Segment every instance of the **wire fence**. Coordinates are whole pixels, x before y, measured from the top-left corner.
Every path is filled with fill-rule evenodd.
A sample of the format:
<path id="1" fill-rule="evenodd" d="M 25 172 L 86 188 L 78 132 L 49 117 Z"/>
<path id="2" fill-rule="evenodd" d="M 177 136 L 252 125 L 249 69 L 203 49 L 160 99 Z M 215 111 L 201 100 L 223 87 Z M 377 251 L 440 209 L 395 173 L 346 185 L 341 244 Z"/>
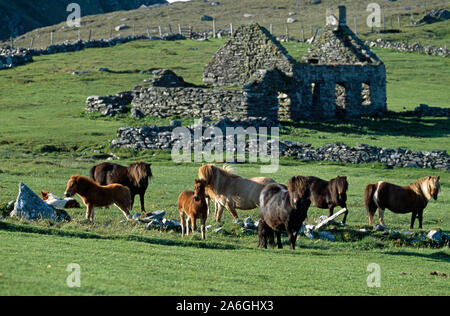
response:
<path id="1" fill-rule="evenodd" d="M 62 27 L 58 30 L 39 33 L 39 31 L 32 32 L 27 35 L 6 41 L 0 44 L 2 46 L 19 47 L 29 49 L 44 49 L 50 46 L 66 43 L 74 43 L 78 41 L 88 42 L 94 40 L 108 40 L 123 37 L 128 37 L 147 38 L 151 39 L 156 37 L 161 38 L 167 36 L 179 34 L 187 38 L 225 37 L 230 36 L 237 27 L 232 23 L 218 23 L 215 19 L 211 19 L 209 27 L 203 30 L 198 30 L 190 25 L 171 24 L 163 25 L 147 25 L 139 24 L 125 25 L 125 24 L 114 27 L 91 28 L 87 26 L 75 27 L 71 28 L 67 27 Z M 439 6 L 435 4 L 431 7 L 425 0 L 424 5 L 424 12 L 407 12 L 386 16 L 382 13 L 380 27 L 369 27 L 367 17 L 363 16 L 348 16 L 347 23 L 349 27 L 356 35 L 364 37 L 373 33 L 399 33 L 401 29 L 407 27 L 415 25 L 415 21 L 423 17 L 423 13 L 427 13 L 431 9 L 446 8 L 446 1 L 442 0 L 444 5 Z M 299 21 L 293 23 L 279 24 L 260 24 L 270 31 L 270 33 L 283 41 L 296 41 L 305 42 L 320 35 L 322 30 L 323 26 L 310 25 L 306 25 Z"/>

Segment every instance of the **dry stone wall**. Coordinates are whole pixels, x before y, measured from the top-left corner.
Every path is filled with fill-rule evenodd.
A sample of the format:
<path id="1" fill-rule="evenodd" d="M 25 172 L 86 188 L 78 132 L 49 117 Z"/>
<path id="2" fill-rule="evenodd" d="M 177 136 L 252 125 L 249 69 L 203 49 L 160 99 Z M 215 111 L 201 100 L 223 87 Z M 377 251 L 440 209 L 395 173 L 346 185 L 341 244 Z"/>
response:
<path id="1" fill-rule="evenodd" d="M 450 157 L 446 151 L 442 150 L 434 150 L 430 152 L 423 152 L 415 151 L 403 148 L 383 148 L 361 144 L 355 147 L 348 146 L 344 144 L 329 144 L 321 147 L 315 148 L 309 144 L 300 142 L 279 141 L 279 147 L 280 155 L 308 161 L 329 161 L 358 164 L 378 162 L 390 167 L 425 168 L 444 170 L 450 170 Z M 164 149 L 168 150 L 172 149 L 178 140 L 172 136 L 172 131 L 180 125 L 174 123 L 173 126 L 157 126 L 125 127 L 119 128 L 116 139 L 111 142 L 110 148 L 127 148 L 140 150 L 153 149 Z M 253 125 L 257 129 L 260 127 L 271 127 L 278 126 L 275 122 L 268 120 L 262 120 L 258 118 L 254 118 L 249 121 L 230 120 L 226 119 L 214 124 L 207 124 L 202 126 L 202 131 L 210 127 L 217 127 L 223 131 L 223 135 L 226 135 L 225 127 L 239 127 L 246 128 Z M 202 138 L 203 146 L 207 146 L 214 139 L 208 138 Z M 187 127 L 193 138 L 195 125 Z M 246 147 L 248 153 L 250 144 L 247 140 Z M 224 147 L 227 142 L 224 137 L 223 141 Z M 223 152 L 226 152 L 226 148 L 223 148 Z M 195 143 L 192 138 L 191 143 Z"/>

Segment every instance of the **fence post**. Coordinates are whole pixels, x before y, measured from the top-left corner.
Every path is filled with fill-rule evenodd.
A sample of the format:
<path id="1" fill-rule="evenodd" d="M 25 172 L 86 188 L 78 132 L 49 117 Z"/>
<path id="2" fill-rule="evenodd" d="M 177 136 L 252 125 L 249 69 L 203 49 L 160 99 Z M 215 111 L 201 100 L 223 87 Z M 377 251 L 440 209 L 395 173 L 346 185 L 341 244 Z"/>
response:
<path id="1" fill-rule="evenodd" d="M 172 28 L 170 24 L 168 25 L 168 29 L 170 36 L 173 32 L 172 31 Z"/>
<path id="2" fill-rule="evenodd" d="M 151 39 L 149 27 L 147 26 L 146 25 L 146 30 L 148 39 Z"/>
<path id="3" fill-rule="evenodd" d="M 311 37 L 310 35 L 311 39 L 314 35 L 313 32 L 313 28 L 314 27 L 310 26 L 310 31 Z"/>
<path id="4" fill-rule="evenodd" d="M 92 29 L 90 29 L 89 32 L 88 41 L 90 42 L 91 41 L 92 33 Z"/>
<path id="5" fill-rule="evenodd" d="M 80 30 L 78 30 L 78 41 L 81 41 L 81 37 Z"/>
<path id="6" fill-rule="evenodd" d="M 33 47 L 34 41 L 34 37 L 31 38 L 30 51 Z"/>
<path id="7" fill-rule="evenodd" d="M 134 23 L 133 25 L 133 37 L 135 37 L 136 33 L 136 27 Z"/>
<path id="8" fill-rule="evenodd" d="M 305 42 L 304 31 L 304 27 L 302 24 L 301 30 L 302 38 L 302 42 Z"/>
<path id="9" fill-rule="evenodd" d="M 397 16 L 398 23 L 398 27 L 400 30 L 401 26 L 400 19 L 400 15 Z"/>
<path id="10" fill-rule="evenodd" d="M 161 26 L 158 26 L 159 32 L 159 37 L 162 38 L 162 31 Z"/>
<path id="11" fill-rule="evenodd" d="M 289 42 L 289 28 L 287 24 L 286 27 L 286 42 Z"/>
<path id="12" fill-rule="evenodd" d="M 213 38 L 216 38 L 216 20 L 214 17 L 213 22 Z"/>
<path id="13" fill-rule="evenodd" d="M 424 13 L 426 16 L 427 12 L 427 5 L 426 0 L 424 2 Z"/>
<path id="14" fill-rule="evenodd" d="M 230 36 L 232 36 L 234 32 L 233 25 L 233 23 L 230 23 Z"/>
<path id="15" fill-rule="evenodd" d="M 193 37 L 193 28 L 190 24 L 189 26 L 189 38 L 192 39 Z"/>
<path id="16" fill-rule="evenodd" d="M 14 49 L 14 39 L 12 36 L 10 39 L 11 45 L 11 49 Z"/>
<path id="17" fill-rule="evenodd" d="M 357 32 L 357 18 L 358 17 L 354 16 L 354 31 L 355 35 L 359 34 Z"/>
<path id="18" fill-rule="evenodd" d="M 386 15 L 382 14 L 383 25 L 383 29 L 386 30 L 386 27 L 385 16 Z"/>
<path id="19" fill-rule="evenodd" d="M 51 34 L 50 45 L 53 45 L 54 41 L 54 33 L 52 30 Z"/>
<path id="20" fill-rule="evenodd" d="M 113 39 L 112 38 L 113 31 L 111 27 L 110 32 L 109 39 Z"/>
<path id="21" fill-rule="evenodd" d="M 273 35 L 273 24 L 270 24 L 270 34 Z"/>
<path id="22" fill-rule="evenodd" d="M 410 14 L 410 24 L 413 25 L 414 21 L 414 16 L 412 12 Z"/>

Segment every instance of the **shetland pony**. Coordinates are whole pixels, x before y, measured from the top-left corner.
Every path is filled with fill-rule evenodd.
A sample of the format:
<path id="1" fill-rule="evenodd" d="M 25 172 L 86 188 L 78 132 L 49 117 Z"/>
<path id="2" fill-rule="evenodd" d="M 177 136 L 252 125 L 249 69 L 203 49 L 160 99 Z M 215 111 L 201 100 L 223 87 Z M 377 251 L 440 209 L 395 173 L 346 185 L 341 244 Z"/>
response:
<path id="1" fill-rule="evenodd" d="M 78 175 L 73 175 L 68 182 L 65 193 L 64 193 L 66 197 L 71 197 L 77 194 L 80 196 L 87 208 L 86 213 L 86 219 L 94 223 L 94 207 L 106 207 L 115 204 L 123 213 L 126 218 L 130 219 L 131 217 L 129 212 L 131 208 L 131 196 L 130 191 L 127 187 L 120 184 L 113 184 L 105 186 L 101 186 L 91 179 Z"/>
<path id="2" fill-rule="evenodd" d="M 45 203 L 58 209 L 81 208 L 80 204 L 74 199 L 72 198 L 68 198 L 62 199 L 53 194 L 48 192 L 49 191 L 41 191 L 41 198 Z"/>
<path id="3" fill-rule="evenodd" d="M 259 197 L 262 189 L 268 184 L 276 182 L 273 179 L 261 177 L 246 179 L 232 173 L 229 168 L 225 169 L 220 168 L 212 164 L 207 164 L 199 168 L 198 174 L 198 178 L 205 181 L 206 185 L 206 195 L 215 202 L 216 210 L 216 221 L 220 222 L 224 208 L 228 209 L 234 218 L 239 218 L 236 209 L 246 210 L 250 210 L 259 206 Z"/>
<path id="4" fill-rule="evenodd" d="M 201 228 L 202 240 L 206 239 L 205 238 L 205 226 L 208 213 L 208 206 L 206 201 L 205 190 L 205 182 L 202 180 L 195 180 L 195 191 L 185 191 L 180 194 L 178 198 L 178 206 L 180 218 L 182 229 L 182 236 L 183 238 L 185 233 L 189 236 L 189 219 L 190 219 L 192 226 L 193 233 L 196 229 L 196 223 L 197 219 L 201 219 Z M 184 216 L 186 213 L 186 224 L 185 226 Z"/>
<path id="5" fill-rule="evenodd" d="M 276 231 L 278 248 L 282 249 L 281 237 L 281 233 L 284 229 L 287 233 L 290 241 L 290 248 L 294 251 L 298 232 L 303 222 L 307 216 L 307 211 L 310 205 L 310 195 L 308 181 L 307 177 L 296 176 L 291 178 L 287 187 L 278 183 L 268 185 L 261 191 L 260 200 L 260 221 L 258 228 L 259 246 L 263 248 L 267 248 L 267 241 L 269 238 L 269 243 L 273 245 L 274 233 Z"/>
<path id="6" fill-rule="evenodd" d="M 133 208 L 135 196 L 139 194 L 140 198 L 141 212 L 145 213 L 144 198 L 148 185 L 148 179 L 152 177 L 151 164 L 140 162 L 132 164 L 128 167 L 126 167 L 112 163 L 106 162 L 90 168 L 90 177 L 100 185 L 106 185 L 116 183 L 122 184 L 130 189 L 131 197 L 131 209 Z"/>
<path id="7" fill-rule="evenodd" d="M 333 215 L 334 208 L 337 206 L 347 209 L 346 203 L 347 197 L 346 193 L 348 189 L 347 177 L 342 177 L 338 176 L 337 178 L 327 181 L 314 177 L 308 177 L 308 181 L 311 194 L 310 200 L 313 206 L 323 209 L 329 209 L 329 216 Z M 348 210 L 346 210 L 342 223 L 345 225 L 348 214 Z"/>
<path id="8" fill-rule="evenodd" d="M 440 177 L 433 177 L 429 176 L 421 179 L 406 186 L 402 187 L 386 182 L 380 181 L 374 184 L 367 185 L 364 194 L 366 209 L 369 219 L 369 224 L 373 226 L 373 217 L 377 209 L 379 209 L 379 221 L 385 227 L 384 218 L 384 212 L 386 208 L 395 213 L 400 213 L 404 214 L 412 212 L 410 229 L 413 229 L 416 217 L 419 219 L 419 228 L 422 229 L 423 211 L 426 207 L 430 199 L 436 200 L 440 189 Z"/>

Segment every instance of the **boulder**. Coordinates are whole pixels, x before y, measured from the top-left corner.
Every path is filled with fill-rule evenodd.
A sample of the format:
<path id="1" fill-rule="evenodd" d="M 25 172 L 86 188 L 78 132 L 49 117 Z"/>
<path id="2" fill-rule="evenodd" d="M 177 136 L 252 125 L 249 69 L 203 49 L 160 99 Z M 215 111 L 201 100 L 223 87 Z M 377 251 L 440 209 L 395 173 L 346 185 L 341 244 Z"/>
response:
<path id="1" fill-rule="evenodd" d="M 62 210 L 58 210 L 49 205 L 48 205 L 27 186 L 21 182 L 19 185 L 19 193 L 16 201 L 14 205 L 14 208 L 10 215 L 11 217 L 15 217 L 24 218 L 30 220 L 36 220 L 47 219 L 58 222 L 61 221 L 70 221 L 70 218 L 66 212 Z"/>

